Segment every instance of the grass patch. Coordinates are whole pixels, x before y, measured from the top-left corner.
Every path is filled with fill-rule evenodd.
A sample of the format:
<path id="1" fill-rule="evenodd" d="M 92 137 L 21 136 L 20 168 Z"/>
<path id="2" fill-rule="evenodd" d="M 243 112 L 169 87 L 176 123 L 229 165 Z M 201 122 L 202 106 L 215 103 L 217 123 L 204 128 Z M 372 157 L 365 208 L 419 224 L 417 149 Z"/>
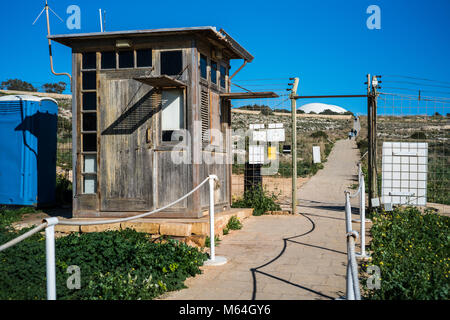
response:
<path id="1" fill-rule="evenodd" d="M 42 212 L 39 210 L 37 210 L 33 207 L 23 207 L 13 208 L 5 206 L 0 206 L 0 231 L 8 229 L 11 224 L 15 222 L 20 221 L 22 217 L 24 214 L 37 213 Z"/>
<path id="2" fill-rule="evenodd" d="M 369 299 L 382 300 L 389 299 L 410 300 L 449 299 L 450 282 L 448 278 L 450 271 L 449 264 L 450 236 L 450 218 L 427 211 L 423 215 L 417 208 L 410 207 L 406 208 L 397 208 L 391 212 L 374 213 L 371 231 L 373 238 L 370 247 L 372 254 L 372 264 L 381 268 L 381 285 L 380 289 L 369 290 L 365 287 L 365 297 Z M 367 264 L 363 264 L 362 271 L 366 270 Z M 364 286 L 366 281 L 360 281 Z"/>
<path id="3" fill-rule="evenodd" d="M 214 240 L 215 246 L 221 245 L 220 244 L 220 242 L 221 240 L 218 235 L 216 235 L 214 236 Z M 208 235 L 205 240 L 205 247 L 211 248 L 209 247 L 211 247 L 211 243 L 210 239 L 211 239 Z"/>

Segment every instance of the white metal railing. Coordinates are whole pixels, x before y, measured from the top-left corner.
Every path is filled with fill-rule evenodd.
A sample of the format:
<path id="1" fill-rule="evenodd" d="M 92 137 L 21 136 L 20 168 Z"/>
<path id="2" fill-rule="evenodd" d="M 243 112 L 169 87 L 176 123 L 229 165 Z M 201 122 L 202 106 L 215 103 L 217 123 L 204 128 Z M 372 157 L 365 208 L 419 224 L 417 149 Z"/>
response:
<path id="1" fill-rule="evenodd" d="M 361 163 L 358 164 L 358 190 L 353 194 L 345 190 L 345 215 L 346 227 L 347 249 L 347 265 L 346 288 L 346 298 L 349 300 L 360 300 L 361 298 L 358 274 L 358 268 L 356 260 L 356 257 L 365 259 L 369 257 L 365 250 L 365 225 L 366 221 L 365 214 L 365 185 L 364 176 L 362 172 Z M 350 198 L 353 198 L 359 195 L 359 207 L 360 219 L 353 220 L 352 217 Z M 360 237 L 361 254 L 355 254 L 355 242 L 358 237 Z M 360 235 L 357 231 L 353 230 L 352 221 L 359 221 L 360 223 Z"/>
<path id="2" fill-rule="evenodd" d="M 214 195 L 215 183 L 219 178 L 215 175 L 210 175 L 191 191 L 175 201 L 167 205 L 155 210 L 130 217 L 97 221 L 79 220 L 81 221 L 60 220 L 55 217 L 43 219 L 43 223 L 14 239 L 0 246 L 0 251 L 5 250 L 17 244 L 23 240 L 44 229 L 45 229 L 46 245 L 46 267 L 47 289 L 47 300 L 56 300 L 56 279 L 55 256 L 55 245 L 54 228 L 56 224 L 67 225 L 94 225 L 118 223 L 142 218 L 166 209 L 185 199 L 196 191 L 209 180 L 209 199 L 210 245 L 210 258 L 204 263 L 208 265 L 220 265 L 226 263 L 226 258 L 215 256 L 214 211 Z"/>
<path id="3" fill-rule="evenodd" d="M 358 271 L 355 252 L 355 239 L 357 239 L 359 235 L 358 235 L 357 231 L 352 230 L 351 216 L 350 193 L 346 191 L 345 194 L 346 200 L 345 204 L 346 226 L 347 250 L 347 263 L 346 286 L 346 300 L 361 300 L 360 293 Z"/>
<path id="4" fill-rule="evenodd" d="M 365 184 L 364 175 L 361 168 L 361 163 L 359 163 L 358 168 L 358 189 L 355 194 L 349 195 L 351 199 L 359 195 L 359 211 L 360 215 L 359 219 L 352 219 L 351 221 L 360 223 L 360 242 L 361 252 L 355 256 L 364 259 L 369 258 L 369 256 L 366 252 L 365 247 L 366 247 L 365 238 L 365 234 L 366 232 L 365 227 L 365 223 L 370 222 L 370 220 L 366 219 L 365 210 L 366 204 Z"/>

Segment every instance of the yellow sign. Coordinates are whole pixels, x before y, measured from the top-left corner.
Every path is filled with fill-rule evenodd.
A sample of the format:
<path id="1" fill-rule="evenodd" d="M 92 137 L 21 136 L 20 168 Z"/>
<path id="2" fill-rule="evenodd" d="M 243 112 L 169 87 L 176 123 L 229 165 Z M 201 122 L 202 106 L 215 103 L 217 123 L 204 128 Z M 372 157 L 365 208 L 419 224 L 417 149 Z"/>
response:
<path id="1" fill-rule="evenodd" d="M 268 147 L 268 159 L 271 160 L 276 160 L 277 158 L 277 154 L 276 147 L 271 146 L 273 147 Z"/>

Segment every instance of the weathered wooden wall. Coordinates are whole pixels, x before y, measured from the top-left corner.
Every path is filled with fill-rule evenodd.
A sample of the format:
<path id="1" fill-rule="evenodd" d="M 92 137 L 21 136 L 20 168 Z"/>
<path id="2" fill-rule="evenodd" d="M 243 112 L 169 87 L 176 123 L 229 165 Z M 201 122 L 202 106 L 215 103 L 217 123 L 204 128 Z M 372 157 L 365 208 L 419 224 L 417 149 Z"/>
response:
<path id="1" fill-rule="evenodd" d="M 159 57 L 160 50 L 180 49 L 183 53 L 183 73 L 180 80 L 186 83 L 185 94 L 185 121 L 192 138 L 201 134 L 201 130 L 193 124 L 200 119 L 200 94 L 201 86 L 210 93 L 212 104 L 210 108 L 210 124 L 224 132 L 230 127 L 229 104 L 220 105 L 219 93 L 229 91 L 229 87 L 221 89 L 219 79 L 217 86 L 208 81 L 200 80 L 198 60 L 199 46 L 205 55 L 210 56 L 211 45 L 196 38 L 177 37 L 167 37 L 151 40 L 139 39 L 133 40 L 135 47 L 152 47 L 153 69 L 147 68 L 122 69 L 114 70 L 100 70 L 100 54 L 97 54 L 97 128 L 98 132 L 97 163 L 97 194 L 81 194 L 81 160 L 80 121 L 81 99 L 80 85 L 81 51 L 102 51 L 113 50 L 116 42 L 112 39 L 95 42 L 89 41 L 74 48 L 73 56 L 74 94 L 74 155 L 74 166 L 77 176 L 74 194 L 74 215 L 87 217 L 98 216 L 128 216 L 162 207 L 176 200 L 191 190 L 210 174 L 216 174 L 220 180 L 220 189 L 216 191 L 216 202 L 217 210 L 222 210 L 230 207 L 231 165 L 225 163 L 231 150 L 229 137 L 225 137 L 226 147 L 213 154 L 220 159 L 219 163 L 175 164 L 170 157 L 175 143 L 161 141 L 160 122 L 161 92 L 132 78 L 160 74 Z M 209 204 L 208 183 L 201 190 L 167 210 L 151 217 L 202 217 Z M 201 140 L 191 139 L 200 143 L 191 146 L 191 154 L 203 159 L 203 154 L 211 152 L 202 149 Z M 224 63 L 229 69 L 229 63 L 224 56 Z M 223 116 L 219 118 L 219 107 Z"/>

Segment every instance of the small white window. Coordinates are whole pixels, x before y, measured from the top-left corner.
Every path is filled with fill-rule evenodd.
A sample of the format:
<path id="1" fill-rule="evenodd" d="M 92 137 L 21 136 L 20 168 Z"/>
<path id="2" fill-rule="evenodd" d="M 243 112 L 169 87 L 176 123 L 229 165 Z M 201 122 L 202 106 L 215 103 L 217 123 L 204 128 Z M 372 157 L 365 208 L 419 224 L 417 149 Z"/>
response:
<path id="1" fill-rule="evenodd" d="M 85 175 L 84 178 L 83 185 L 84 183 L 84 194 L 95 194 L 96 192 L 96 176 L 94 175 Z"/>
<path id="2" fill-rule="evenodd" d="M 96 173 L 96 155 L 85 155 L 84 158 L 84 173 Z"/>
<path id="3" fill-rule="evenodd" d="M 175 131 L 180 130 L 184 128 L 184 97 L 183 90 L 176 89 L 174 90 L 162 90 L 162 108 L 161 119 L 162 141 L 172 141 L 172 133 Z"/>

